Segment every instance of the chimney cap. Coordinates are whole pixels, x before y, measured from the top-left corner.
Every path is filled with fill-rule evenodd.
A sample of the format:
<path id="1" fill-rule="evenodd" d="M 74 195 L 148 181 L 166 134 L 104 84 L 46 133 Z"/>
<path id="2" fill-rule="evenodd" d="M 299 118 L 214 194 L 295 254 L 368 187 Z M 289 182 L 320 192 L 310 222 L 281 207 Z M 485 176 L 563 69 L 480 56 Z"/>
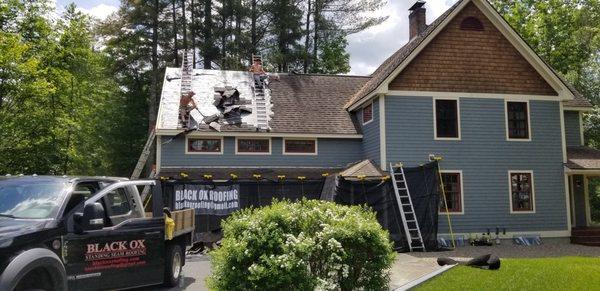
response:
<path id="1" fill-rule="evenodd" d="M 409 11 L 413 11 L 417 10 L 426 4 L 426 1 L 420 0 L 418 1 L 409 8 Z"/>

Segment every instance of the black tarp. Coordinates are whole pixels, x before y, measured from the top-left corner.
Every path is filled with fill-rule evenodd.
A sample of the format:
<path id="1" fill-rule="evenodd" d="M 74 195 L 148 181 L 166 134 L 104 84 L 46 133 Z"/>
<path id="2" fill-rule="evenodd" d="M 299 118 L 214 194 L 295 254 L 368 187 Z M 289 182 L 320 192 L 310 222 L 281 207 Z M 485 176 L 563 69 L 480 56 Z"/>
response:
<path id="1" fill-rule="evenodd" d="M 337 177 L 333 200 L 338 203 L 346 205 L 358 205 L 365 204 L 372 208 L 377 214 L 377 219 L 384 229 L 388 231 L 398 251 L 408 251 L 408 246 L 398 205 L 391 180 L 373 180 L 353 181 Z M 419 167 L 404 168 L 406 178 L 424 242 L 427 250 L 437 250 L 438 212 L 439 195 L 438 166 L 436 161 Z"/>
<path id="2" fill-rule="evenodd" d="M 318 180 L 307 180 L 303 181 L 295 180 L 276 181 L 266 180 L 234 180 L 221 182 L 205 181 L 177 180 L 169 180 L 161 183 L 164 205 L 168 208 L 178 210 L 175 206 L 175 190 L 183 186 L 190 185 L 194 186 L 201 185 L 211 188 L 222 186 L 239 186 L 239 209 L 269 205 L 273 199 L 288 199 L 294 201 L 304 197 L 308 199 L 319 199 L 322 191 L 325 179 Z M 229 215 L 215 215 L 201 214 L 196 216 L 196 236 L 206 232 L 214 232 L 220 230 L 220 221 Z"/>

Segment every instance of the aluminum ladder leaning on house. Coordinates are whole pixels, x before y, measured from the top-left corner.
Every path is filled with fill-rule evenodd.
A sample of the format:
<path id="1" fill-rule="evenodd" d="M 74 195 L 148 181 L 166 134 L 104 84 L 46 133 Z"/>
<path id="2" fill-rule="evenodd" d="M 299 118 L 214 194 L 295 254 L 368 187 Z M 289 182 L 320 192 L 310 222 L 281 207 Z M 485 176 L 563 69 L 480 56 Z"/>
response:
<path id="1" fill-rule="evenodd" d="M 420 229 L 415 211 L 413 205 L 409 189 L 407 184 L 402 163 L 399 164 L 399 173 L 396 172 L 392 163 L 390 163 L 390 172 L 396 198 L 400 212 L 403 225 L 409 247 L 410 252 L 416 249 L 419 249 L 425 252 L 425 247 Z M 409 209 L 405 211 L 405 207 Z"/>
<path id="2" fill-rule="evenodd" d="M 265 86 L 263 81 L 263 86 L 258 86 L 261 84 L 254 83 L 254 89 L 256 106 L 257 128 L 260 130 L 268 130 L 268 122 L 269 116 L 267 110 L 267 105 L 265 97 Z M 262 57 L 259 55 L 252 55 L 252 62 L 259 61 L 262 67 Z"/>

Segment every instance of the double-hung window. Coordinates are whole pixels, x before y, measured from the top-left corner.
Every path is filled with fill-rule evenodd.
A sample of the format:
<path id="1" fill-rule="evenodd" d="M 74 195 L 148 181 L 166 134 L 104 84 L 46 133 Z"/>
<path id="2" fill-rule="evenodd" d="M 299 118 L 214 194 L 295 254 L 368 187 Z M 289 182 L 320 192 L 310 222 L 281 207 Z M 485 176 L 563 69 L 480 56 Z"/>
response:
<path id="1" fill-rule="evenodd" d="M 444 197 L 441 197 L 442 201 L 440 201 L 439 205 L 440 213 L 452 213 L 459 214 L 463 213 L 463 196 L 462 173 L 457 171 L 448 171 L 441 173 L 442 183 L 444 188 L 445 200 L 444 202 Z"/>
<path id="2" fill-rule="evenodd" d="M 456 140 L 460 139 L 460 122 L 459 103 L 458 99 L 434 99 L 434 110 L 435 122 L 434 126 L 435 132 L 435 138 L 445 140 Z"/>
<path id="3" fill-rule="evenodd" d="M 507 132 L 507 138 L 510 140 L 530 140 L 529 112 L 529 106 L 528 102 L 523 102 L 507 101 L 506 104 Z"/>
<path id="4" fill-rule="evenodd" d="M 373 120 L 373 104 L 372 102 L 362 108 L 362 123 L 363 125 L 369 123 Z"/>
<path id="5" fill-rule="evenodd" d="M 511 213 L 530 213 L 535 212 L 534 187 L 533 177 L 533 173 L 530 171 L 509 171 L 509 185 L 510 197 Z"/>

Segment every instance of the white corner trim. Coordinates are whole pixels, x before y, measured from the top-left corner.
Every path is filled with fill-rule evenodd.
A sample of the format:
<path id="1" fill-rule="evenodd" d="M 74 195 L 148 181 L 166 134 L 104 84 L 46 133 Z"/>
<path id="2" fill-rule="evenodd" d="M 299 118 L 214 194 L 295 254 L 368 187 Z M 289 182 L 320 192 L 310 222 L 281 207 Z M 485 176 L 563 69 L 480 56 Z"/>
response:
<path id="1" fill-rule="evenodd" d="M 314 156 L 318 155 L 318 139 L 316 138 L 283 138 L 282 141 L 282 155 L 286 155 L 305 156 Z M 315 143 L 315 152 L 311 153 L 290 153 L 286 152 L 286 140 L 305 140 L 314 141 Z M 237 146 L 237 141 L 236 144 Z"/>
<path id="2" fill-rule="evenodd" d="M 529 101 L 505 99 L 504 103 L 505 119 L 506 140 L 509 141 L 528 142 L 532 141 L 532 134 L 533 136 L 531 125 L 531 114 L 530 103 Z M 510 138 L 509 133 L 508 112 L 508 108 L 507 103 L 509 102 L 519 102 L 526 103 L 527 107 L 527 111 L 528 133 L 528 138 L 526 139 L 514 138 Z"/>
<path id="3" fill-rule="evenodd" d="M 579 111 L 578 115 L 579 117 L 579 122 L 580 140 L 580 145 L 582 146 L 586 145 L 585 144 L 584 134 L 585 134 L 583 122 L 583 112 Z"/>
<path id="4" fill-rule="evenodd" d="M 269 137 L 264 138 L 252 137 L 253 136 L 247 137 L 245 136 L 235 137 L 235 154 L 238 155 L 271 155 L 272 153 L 272 139 Z M 269 142 L 269 151 L 267 152 L 239 152 L 238 149 L 238 139 L 242 139 L 261 140 L 268 140 Z"/>
<path id="5" fill-rule="evenodd" d="M 460 184 L 461 206 L 461 211 L 459 212 L 449 212 L 439 211 L 439 208 L 438 211 L 438 215 L 464 215 L 464 211 L 465 207 L 464 202 L 464 180 L 463 171 L 461 170 L 441 170 L 438 172 L 443 173 L 458 173 L 459 175 Z"/>
<path id="6" fill-rule="evenodd" d="M 215 136 L 211 137 L 207 136 L 208 137 L 202 137 L 186 136 L 185 141 L 185 154 L 188 155 L 222 155 L 224 151 L 224 146 L 225 146 L 223 137 L 219 137 Z M 209 139 L 213 139 L 220 140 L 220 151 L 218 152 L 199 152 L 189 151 L 189 141 L 190 139 L 194 140 Z"/>
<path id="7" fill-rule="evenodd" d="M 570 229 L 572 228 L 572 217 L 571 206 L 571 202 L 570 198 L 574 195 L 570 195 L 570 193 L 569 188 L 573 189 L 572 185 L 571 183 L 571 187 L 569 187 L 571 178 L 570 180 L 568 176 L 565 172 L 564 176 L 565 194 L 565 202 L 567 218 L 567 228 Z"/>
<path id="8" fill-rule="evenodd" d="M 364 126 L 370 124 L 374 119 L 374 111 L 373 102 L 371 99 L 371 102 L 362 106 L 360 113 L 361 113 L 361 121 L 360 119 L 362 126 Z M 371 119 L 365 122 L 364 119 L 364 109 L 369 106 L 371 106 Z"/>
<path id="9" fill-rule="evenodd" d="M 385 172 L 387 168 L 387 155 L 386 132 L 386 123 L 385 112 L 386 114 L 385 105 L 385 95 L 381 94 L 379 100 L 379 113 L 380 119 L 379 117 L 380 125 L 379 123 L 380 135 L 380 142 L 379 140 L 380 148 L 380 168 Z"/>
<path id="10" fill-rule="evenodd" d="M 535 191 L 534 174 L 532 170 L 509 170 L 508 173 L 508 186 L 509 186 L 508 190 L 510 206 L 510 214 L 536 214 Z M 531 174 L 531 198 L 532 210 L 530 211 L 513 211 L 512 193 L 512 189 L 511 176 L 514 173 L 527 173 Z"/>
<path id="11" fill-rule="evenodd" d="M 161 168 L 161 164 L 162 152 L 161 154 L 162 148 L 162 137 L 157 135 L 156 138 L 156 174 L 157 176 L 160 172 Z"/>
<path id="12" fill-rule="evenodd" d="M 441 141 L 461 141 L 461 118 L 460 101 L 460 97 L 433 97 L 433 124 L 434 140 Z M 437 137 L 437 110 L 436 101 L 438 100 L 452 100 L 456 101 L 457 119 L 458 133 L 458 137 Z"/>
<path id="13" fill-rule="evenodd" d="M 566 128 L 564 114 L 563 106 L 562 101 L 559 105 L 560 110 L 559 112 L 560 126 L 561 134 L 561 138 L 562 154 L 563 162 L 565 165 L 568 161 L 567 151 L 566 132 Z"/>

